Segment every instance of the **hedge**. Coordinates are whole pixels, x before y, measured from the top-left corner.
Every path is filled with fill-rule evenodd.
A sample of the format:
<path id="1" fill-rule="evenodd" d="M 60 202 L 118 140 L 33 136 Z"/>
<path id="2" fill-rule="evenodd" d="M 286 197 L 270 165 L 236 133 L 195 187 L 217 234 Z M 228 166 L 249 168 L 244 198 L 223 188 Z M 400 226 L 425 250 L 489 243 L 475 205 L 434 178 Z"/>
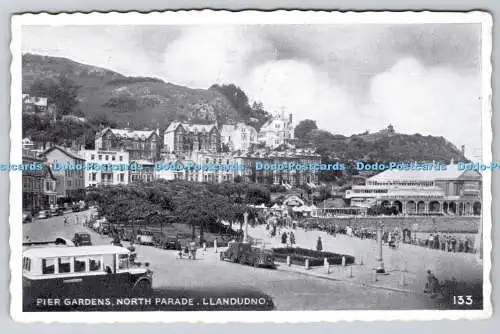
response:
<path id="1" fill-rule="evenodd" d="M 350 255 L 340 254 L 330 252 L 318 251 L 313 250 L 309 249 L 299 248 L 287 247 L 285 248 L 273 248 L 274 257 L 276 261 L 281 262 L 286 262 L 287 256 L 290 256 L 291 264 L 301 265 L 305 265 L 305 260 L 309 258 L 309 266 L 322 266 L 324 263 L 324 258 L 327 258 L 328 263 L 331 265 L 338 265 L 342 264 L 342 257 L 346 257 L 346 264 L 351 264 L 355 263 L 355 257 Z"/>

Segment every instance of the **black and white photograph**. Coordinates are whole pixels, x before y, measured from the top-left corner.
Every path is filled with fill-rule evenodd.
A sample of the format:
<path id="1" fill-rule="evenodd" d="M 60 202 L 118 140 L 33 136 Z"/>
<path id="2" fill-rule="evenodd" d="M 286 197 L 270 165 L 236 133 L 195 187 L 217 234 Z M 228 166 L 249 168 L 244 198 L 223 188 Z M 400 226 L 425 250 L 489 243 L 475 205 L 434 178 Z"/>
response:
<path id="1" fill-rule="evenodd" d="M 481 319 L 491 316 L 491 174 L 500 169 L 491 156 L 491 16 L 485 13 L 379 12 L 244 12 L 191 11 L 187 12 L 126 13 L 24 14 L 12 18 L 11 162 L 1 167 L 10 174 L 11 314 L 18 321 L 108 322 L 175 321 L 295 321 Z"/>

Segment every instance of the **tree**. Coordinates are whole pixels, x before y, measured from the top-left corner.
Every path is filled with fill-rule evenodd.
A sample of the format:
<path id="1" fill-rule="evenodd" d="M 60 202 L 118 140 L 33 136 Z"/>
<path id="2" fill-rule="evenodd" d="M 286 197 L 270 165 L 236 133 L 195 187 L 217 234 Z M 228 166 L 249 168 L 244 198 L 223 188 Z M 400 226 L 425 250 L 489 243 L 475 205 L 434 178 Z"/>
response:
<path id="1" fill-rule="evenodd" d="M 54 103 L 57 109 L 57 113 L 60 115 L 64 115 L 71 114 L 76 111 L 76 107 L 78 104 L 78 92 L 80 87 L 73 81 L 64 74 L 60 74 L 57 78 L 50 78 L 38 79 L 34 81 L 29 90 L 32 96 L 47 97 L 49 103 Z"/>
<path id="2" fill-rule="evenodd" d="M 302 120 L 295 128 L 294 133 L 295 137 L 299 139 L 305 139 L 308 133 L 314 130 L 318 129 L 316 123 L 316 121 L 308 119 L 304 120 Z"/>

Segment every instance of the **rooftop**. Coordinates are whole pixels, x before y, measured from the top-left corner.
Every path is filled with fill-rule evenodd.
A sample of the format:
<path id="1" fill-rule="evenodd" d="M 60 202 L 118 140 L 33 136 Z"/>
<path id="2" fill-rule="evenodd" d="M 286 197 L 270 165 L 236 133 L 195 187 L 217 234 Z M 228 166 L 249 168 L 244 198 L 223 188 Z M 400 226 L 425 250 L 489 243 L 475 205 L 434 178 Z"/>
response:
<path id="1" fill-rule="evenodd" d="M 28 249 L 23 252 L 23 256 L 27 257 L 38 258 L 62 257 L 83 256 L 97 255 L 116 254 L 128 254 L 129 250 L 123 247 L 116 246 L 110 245 L 100 245 L 98 246 L 87 246 L 75 247 L 71 246 L 65 247 L 59 247 L 55 246 L 49 247 L 42 247 L 38 248 L 36 247 Z"/>
<path id="2" fill-rule="evenodd" d="M 451 164 L 446 166 L 446 170 L 400 170 L 394 169 L 390 170 L 386 170 L 372 177 L 367 179 L 367 181 L 385 182 L 394 181 L 425 181 L 444 180 L 457 179 L 461 177 L 465 172 L 464 170 L 459 170 L 457 164 Z M 480 173 L 475 172 L 473 176 L 480 177 Z"/>

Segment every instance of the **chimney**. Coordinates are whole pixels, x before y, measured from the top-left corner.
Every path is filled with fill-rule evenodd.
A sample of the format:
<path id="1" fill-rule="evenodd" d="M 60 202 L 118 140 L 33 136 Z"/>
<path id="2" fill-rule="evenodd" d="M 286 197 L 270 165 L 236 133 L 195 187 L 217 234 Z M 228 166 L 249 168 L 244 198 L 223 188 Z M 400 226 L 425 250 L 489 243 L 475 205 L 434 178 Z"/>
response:
<path id="1" fill-rule="evenodd" d="M 465 145 L 462 145 L 461 148 L 461 152 L 462 156 L 465 156 Z"/>

